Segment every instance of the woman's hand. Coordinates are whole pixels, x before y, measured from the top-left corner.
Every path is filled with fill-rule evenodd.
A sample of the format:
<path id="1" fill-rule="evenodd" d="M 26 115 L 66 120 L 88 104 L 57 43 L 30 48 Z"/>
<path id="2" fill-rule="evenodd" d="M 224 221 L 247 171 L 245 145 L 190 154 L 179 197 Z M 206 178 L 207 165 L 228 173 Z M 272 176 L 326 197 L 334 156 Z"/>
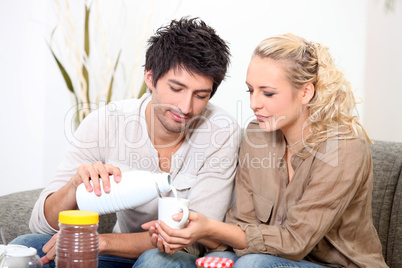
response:
<path id="1" fill-rule="evenodd" d="M 201 213 L 190 213 L 188 218 L 189 222 L 187 226 L 183 229 L 175 229 L 171 228 L 162 221 L 158 221 L 154 222 L 154 231 L 151 227 L 147 230 L 152 230 L 151 239 L 152 243 L 157 247 L 159 251 L 164 252 L 170 255 L 194 243 L 201 238 L 208 236 L 209 224 L 209 219 Z M 173 220 L 180 221 L 183 213 L 179 213 L 172 216 Z"/>
<path id="2" fill-rule="evenodd" d="M 76 174 L 71 178 L 70 182 L 74 185 L 75 189 L 82 183 L 84 183 L 86 188 L 88 192 L 94 191 L 97 196 L 99 196 L 102 194 L 100 184 L 100 178 L 102 179 L 102 183 L 103 189 L 105 193 L 110 193 L 110 185 L 109 176 L 113 174 L 115 182 L 120 182 L 121 178 L 121 172 L 119 168 L 114 166 L 110 164 L 104 164 L 100 161 L 93 164 L 81 165 L 78 169 Z M 92 181 L 93 187 L 89 182 Z"/>

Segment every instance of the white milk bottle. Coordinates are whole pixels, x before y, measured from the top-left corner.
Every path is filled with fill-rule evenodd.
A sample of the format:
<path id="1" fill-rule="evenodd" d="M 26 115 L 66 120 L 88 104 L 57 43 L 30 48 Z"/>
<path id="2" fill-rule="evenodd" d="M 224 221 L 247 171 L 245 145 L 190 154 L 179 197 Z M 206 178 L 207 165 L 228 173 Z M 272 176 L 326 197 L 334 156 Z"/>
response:
<path id="1" fill-rule="evenodd" d="M 171 176 L 167 173 L 154 173 L 147 171 L 137 170 L 133 170 L 122 173 L 121 181 L 118 183 L 115 182 L 113 176 L 109 176 L 110 184 L 110 192 L 105 194 L 101 181 L 100 183 L 102 194 L 99 196 L 95 195 L 94 191 L 90 192 L 87 191 L 83 183 L 77 187 L 76 196 L 77 203 L 80 210 L 92 211 L 101 214 L 108 214 L 140 206 L 150 201 L 158 196 L 158 188 L 161 193 L 167 193 L 173 188 Z"/>

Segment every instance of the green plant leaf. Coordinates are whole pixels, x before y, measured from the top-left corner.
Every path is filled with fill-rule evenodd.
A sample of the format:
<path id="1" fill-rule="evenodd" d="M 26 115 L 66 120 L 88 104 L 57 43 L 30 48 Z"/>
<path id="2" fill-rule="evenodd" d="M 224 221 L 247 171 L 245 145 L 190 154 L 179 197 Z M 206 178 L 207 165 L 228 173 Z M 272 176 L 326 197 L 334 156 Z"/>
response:
<path id="1" fill-rule="evenodd" d="M 90 7 L 89 9 L 86 5 L 85 7 L 85 23 L 84 30 L 85 28 L 84 35 L 84 48 L 88 59 L 89 57 L 90 51 L 89 32 L 89 23 Z M 86 98 L 87 96 L 87 100 L 88 104 L 90 102 L 89 87 L 89 76 L 87 68 L 83 64 L 83 70 L 82 70 L 84 78 L 85 78 L 87 89 Z"/>
<path id="2" fill-rule="evenodd" d="M 63 77 L 65 81 L 67 88 L 75 95 L 75 93 L 71 80 L 68 74 L 63 66 L 54 53 L 49 43 L 48 44 L 49 50 L 50 50 L 56 62 Z M 52 42 L 53 36 L 54 35 L 57 28 L 57 26 L 55 26 L 52 31 L 50 37 L 50 43 Z M 78 105 L 78 101 L 76 96 L 75 96 L 76 100 L 76 101 Z"/>
<path id="3" fill-rule="evenodd" d="M 85 8 L 85 39 L 84 48 L 87 55 L 89 58 L 90 51 L 89 34 L 89 22 L 90 8 L 86 7 Z"/>
<path id="4" fill-rule="evenodd" d="M 53 38 L 53 36 L 57 28 L 57 26 L 55 26 L 52 31 L 50 37 L 50 44 L 52 42 Z"/>
<path id="5" fill-rule="evenodd" d="M 113 71 L 111 79 L 109 86 L 107 100 L 107 104 L 110 103 L 112 94 L 112 91 L 114 79 L 114 75 L 116 71 L 119 61 L 120 56 L 121 54 L 121 50 L 120 50 L 117 58 L 116 61 Z"/>
<path id="6" fill-rule="evenodd" d="M 91 11 L 92 10 L 85 6 L 85 43 L 84 45 L 85 51 L 87 54 L 88 57 L 89 55 L 89 14 Z"/>
<path id="7" fill-rule="evenodd" d="M 75 95 L 74 89 L 72 83 L 72 82 L 68 74 L 65 69 L 56 56 L 50 47 L 49 45 L 49 48 L 61 72 L 66 84 L 67 88 Z"/>
<path id="8" fill-rule="evenodd" d="M 85 78 L 85 80 L 87 88 L 87 99 L 89 103 L 89 76 L 88 71 L 85 66 L 84 64 L 83 66 L 83 70 L 82 70 L 84 78 Z"/>

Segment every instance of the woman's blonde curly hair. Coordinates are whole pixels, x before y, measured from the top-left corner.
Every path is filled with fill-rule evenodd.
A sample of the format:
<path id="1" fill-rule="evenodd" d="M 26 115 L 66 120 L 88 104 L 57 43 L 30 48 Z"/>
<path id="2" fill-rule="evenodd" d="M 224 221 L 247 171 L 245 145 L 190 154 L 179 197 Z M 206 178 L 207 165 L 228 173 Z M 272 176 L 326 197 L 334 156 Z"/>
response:
<path id="1" fill-rule="evenodd" d="M 309 127 L 310 135 L 303 140 L 304 145 L 314 149 L 322 142 L 330 138 L 351 139 L 364 135 L 370 144 L 372 144 L 364 128 L 359 121 L 356 108 L 356 102 L 351 87 L 350 82 L 346 80 L 343 73 L 336 67 L 327 47 L 317 43 L 309 42 L 302 38 L 291 34 L 284 34 L 271 37 L 264 40 L 258 45 L 254 51 L 253 56 L 258 56 L 262 58 L 268 58 L 280 61 L 284 63 L 285 69 L 288 78 L 295 90 L 299 89 L 307 83 L 311 82 L 315 87 L 315 93 L 308 105 L 309 111 L 309 115 L 306 123 Z"/>

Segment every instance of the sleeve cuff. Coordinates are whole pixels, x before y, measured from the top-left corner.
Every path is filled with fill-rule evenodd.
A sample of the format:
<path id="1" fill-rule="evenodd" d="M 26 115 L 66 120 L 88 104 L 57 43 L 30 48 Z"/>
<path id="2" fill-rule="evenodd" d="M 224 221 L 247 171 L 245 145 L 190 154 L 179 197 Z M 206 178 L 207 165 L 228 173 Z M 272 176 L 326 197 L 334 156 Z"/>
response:
<path id="1" fill-rule="evenodd" d="M 266 251 L 265 243 L 264 242 L 262 233 L 256 225 L 246 224 L 240 224 L 239 222 L 238 226 L 246 233 L 248 248 L 242 249 L 234 249 L 235 252 L 239 257 L 246 254 L 253 253 L 265 253 Z"/>
<path id="2" fill-rule="evenodd" d="M 43 199 L 39 202 L 38 207 L 38 219 L 44 226 L 43 225 L 41 228 L 39 223 L 37 228 L 32 228 L 35 230 L 30 230 L 34 233 L 42 233 L 50 235 L 53 235 L 59 231 L 50 226 L 46 219 L 44 212 L 44 209 L 45 201 L 49 195 L 50 195 L 54 192 L 50 192 L 52 193 L 47 194 L 46 198 Z"/>

